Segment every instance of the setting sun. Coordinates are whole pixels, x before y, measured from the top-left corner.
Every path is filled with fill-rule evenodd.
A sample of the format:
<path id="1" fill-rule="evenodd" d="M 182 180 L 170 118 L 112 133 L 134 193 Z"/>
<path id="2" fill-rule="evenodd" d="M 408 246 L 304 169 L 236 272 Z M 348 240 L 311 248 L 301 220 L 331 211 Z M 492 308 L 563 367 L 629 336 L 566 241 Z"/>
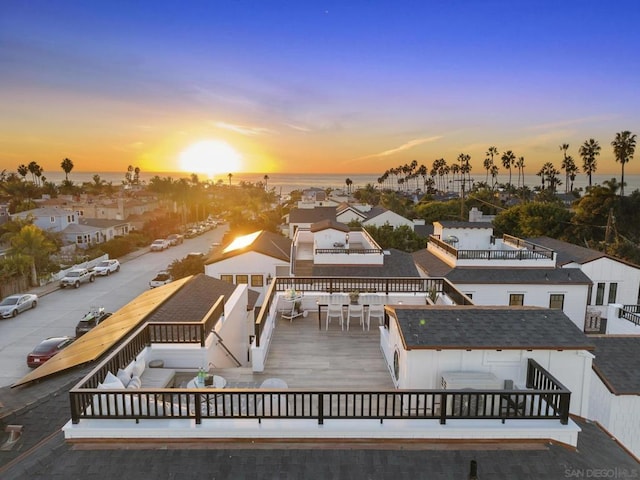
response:
<path id="1" fill-rule="evenodd" d="M 202 173 L 211 176 L 218 174 L 233 172 L 237 172 L 242 170 L 242 157 L 234 148 L 225 141 L 217 140 L 207 140 L 193 144 L 183 151 L 180 156 L 180 167 L 182 171 L 193 173 Z"/>

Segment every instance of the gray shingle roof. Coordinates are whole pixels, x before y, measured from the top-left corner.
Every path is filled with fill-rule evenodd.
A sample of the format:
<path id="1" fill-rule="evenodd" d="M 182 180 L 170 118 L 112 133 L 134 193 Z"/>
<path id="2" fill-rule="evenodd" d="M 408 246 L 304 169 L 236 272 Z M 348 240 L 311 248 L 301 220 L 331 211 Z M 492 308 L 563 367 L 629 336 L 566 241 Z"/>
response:
<path id="1" fill-rule="evenodd" d="M 367 220 L 370 220 L 388 211 L 388 209 L 384 207 L 380 206 L 375 206 L 371 208 L 371 209 L 364 213 L 366 216 Z"/>
<path id="2" fill-rule="evenodd" d="M 564 265 L 568 263 L 575 262 L 579 264 L 583 264 L 606 256 L 606 254 L 602 252 L 566 242 L 548 237 L 534 237 L 525 239 L 532 243 L 552 249 L 557 253 L 556 265 Z"/>
<path id="3" fill-rule="evenodd" d="M 312 224 L 327 219 L 336 219 L 336 209 L 335 205 L 330 207 L 318 207 L 306 209 L 307 208 L 295 208 L 290 211 L 289 216 L 289 223 L 304 223 Z"/>
<path id="4" fill-rule="evenodd" d="M 476 284 L 480 283 L 489 284 L 592 284 L 592 280 L 578 268 L 499 268 L 487 267 L 485 268 L 456 268 L 444 275 L 449 281 L 455 284 Z"/>
<path id="5" fill-rule="evenodd" d="M 340 231 L 347 232 L 351 231 L 350 230 L 349 226 L 343 223 L 339 222 L 334 219 L 327 219 L 314 223 L 310 227 L 310 232 L 316 232 L 328 229 L 334 229 Z"/>
<path id="6" fill-rule="evenodd" d="M 591 338 L 596 347 L 594 354 L 593 369 L 613 394 L 640 395 L 640 336 L 607 336 L 605 337 L 595 337 Z"/>
<path id="7" fill-rule="evenodd" d="M 427 306 L 420 308 L 408 306 L 395 308 L 402 336 L 407 349 L 557 349 L 593 349 L 593 344 L 589 339 L 562 311 L 543 308 L 525 307 Z"/>
<path id="8" fill-rule="evenodd" d="M 129 222 L 122 220 L 105 219 L 91 218 L 87 218 L 83 217 L 79 219 L 79 223 L 85 225 L 96 227 L 103 228 L 113 227 L 128 224 Z"/>
<path id="9" fill-rule="evenodd" d="M 452 267 L 430 252 L 425 248 L 412 253 L 413 261 L 430 277 L 443 277 L 453 269 Z"/>
<path id="10" fill-rule="evenodd" d="M 418 277 L 419 273 L 410 254 L 394 249 L 388 249 L 390 255 L 384 255 L 384 264 L 379 266 L 355 265 L 313 265 L 312 276 L 343 277 L 363 277 L 367 276 L 388 277 Z"/>
<path id="11" fill-rule="evenodd" d="M 248 252 L 256 252 L 281 260 L 285 262 L 289 262 L 290 258 L 291 240 L 281 235 L 266 231 L 261 231 L 252 243 L 243 248 L 233 250 L 228 252 L 224 252 L 224 248 L 213 254 L 211 258 L 204 262 L 207 265 Z"/>

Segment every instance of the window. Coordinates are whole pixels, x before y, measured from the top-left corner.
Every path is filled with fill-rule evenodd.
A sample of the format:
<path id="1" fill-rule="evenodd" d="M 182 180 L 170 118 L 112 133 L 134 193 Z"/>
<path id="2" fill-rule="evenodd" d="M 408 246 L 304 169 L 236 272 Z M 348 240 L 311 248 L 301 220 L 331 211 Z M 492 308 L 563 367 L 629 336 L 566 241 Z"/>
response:
<path id="1" fill-rule="evenodd" d="M 248 275 L 236 275 L 236 284 L 248 284 Z"/>
<path id="2" fill-rule="evenodd" d="M 564 294 L 551 294 L 550 297 L 549 308 L 562 310 L 563 309 L 564 301 Z"/>
<path id="3" fill-rule="evenodd" d="M 469 299 L 473 299 L 473 293 L 465 293 L 465 294 Z"/>
<path id="4" fill-rule="evenodd" d="M 524 294 L 510 294 L 509 303 L 510 306 L 522 306 L 524 303 Z"/>
<path id="5" fill-rule="evenodd" d="M 251 275 L 251 286 L 254 287 L 262 287 L 264 284 L 264 280 L 262 275 Z"/>
<path id="6" fill-rule="evenodd" d="M 50 218 L 50 223 L 55 223 L 55 218 L 56 217 L 52 216 Z"/>
<path id="7" fill-rule="evenodd" d="M 617 283 L 610 283 L 609 289 L 608 302 L 609 303 L 614 303 L 616 302 L 617 292 Z"/>
<path id="8" fill-rule="evenodd" d="M 230 283 L 233 283 L 233 275 L 220 275 L 220 280 Z"/>
<path id="9" fill-rule="evenodd" d="M 605 287 L 605 283 L 598 283 L 597 285 L 596 296 L 595 305 L 603 305 Z"/>
<path id="10" fill-rule="evenodd" d="M 83 242 L 83 237 L 79 235 L 79 236 L 76 237 L 76 243 L 78 244 L 82 244 Z"/>

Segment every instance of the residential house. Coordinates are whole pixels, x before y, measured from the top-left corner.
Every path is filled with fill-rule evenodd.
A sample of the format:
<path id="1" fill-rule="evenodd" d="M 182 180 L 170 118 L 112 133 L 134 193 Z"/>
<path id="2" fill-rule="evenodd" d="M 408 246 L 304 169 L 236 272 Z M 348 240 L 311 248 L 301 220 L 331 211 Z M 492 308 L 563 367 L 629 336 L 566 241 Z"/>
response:
<path id="1" fill-rule="evenodd" d="M 323 220 L 336 220 L 336 206 L 327 207 L 304 208 L 292 208 L 285 221 L 288 226 L 288 236 L 291 240 L 299 228 L 309 229 L 313 224 Z"/>
<path id="2" fill-rule="evenodd" d="M 60 208 L 42 207 L 16 213 L 11 215 L 12 219 L 20 218 L 21 219 L 33 218 L 33 224 L 44 230 L 60 233 L 70 225 L 78 225 L 78 217 L 75 211 L 67 208 Z"/>
<path id="3" fill-rule="evenodd" d="M 585 328 L 588 298 L 592 280 L 579 268 L 561 269 L 556 266 L 556 253 L 553 249 L 506 235 L 501 239 L 493 236 L 493 229 L 490 223 L 451 221 L 434 222 L 434 234 L 430 238 L 426 248 L 414 253 L 413 257 L 423 277 L 445 277 L 471 298 L 476 305 L 519 305 L 544 307 L 562 310 L 580 329 Z"/>

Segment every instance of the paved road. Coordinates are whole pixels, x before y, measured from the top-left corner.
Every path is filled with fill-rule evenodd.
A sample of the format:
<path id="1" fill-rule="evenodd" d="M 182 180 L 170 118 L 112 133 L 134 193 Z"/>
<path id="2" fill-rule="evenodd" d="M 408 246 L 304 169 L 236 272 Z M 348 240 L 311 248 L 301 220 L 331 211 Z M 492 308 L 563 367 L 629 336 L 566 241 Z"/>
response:
<path id="1" fill-rule="evenodd" d="M 207 252 L 213 242 L 220 242 L 227 226 L 222 226 L 191 239 L 186 239 L 184 243 L 162 252 L 150 252 L 146 249 L 133 253 L 122 260 L 121 271 L 106 277 L 98 277 L 94 283 L 83 284 L 77 289 L 58 289 L 56 284 L 33 290 L 41 296 L 37 308 L 20 314 L 15 318 L 0 320 L 0 387 L 11 385 L 31 371 L 26 364 L 26 355 L 43 339 L 54 336 L 74 336 L 76 324 L 92 306 L 103 306 L 106 311 L 115 312 L 149 288 L 148 284 L 157 271 L 165 269 L 175 259 L 180 259 L 190 252 Z"/>

